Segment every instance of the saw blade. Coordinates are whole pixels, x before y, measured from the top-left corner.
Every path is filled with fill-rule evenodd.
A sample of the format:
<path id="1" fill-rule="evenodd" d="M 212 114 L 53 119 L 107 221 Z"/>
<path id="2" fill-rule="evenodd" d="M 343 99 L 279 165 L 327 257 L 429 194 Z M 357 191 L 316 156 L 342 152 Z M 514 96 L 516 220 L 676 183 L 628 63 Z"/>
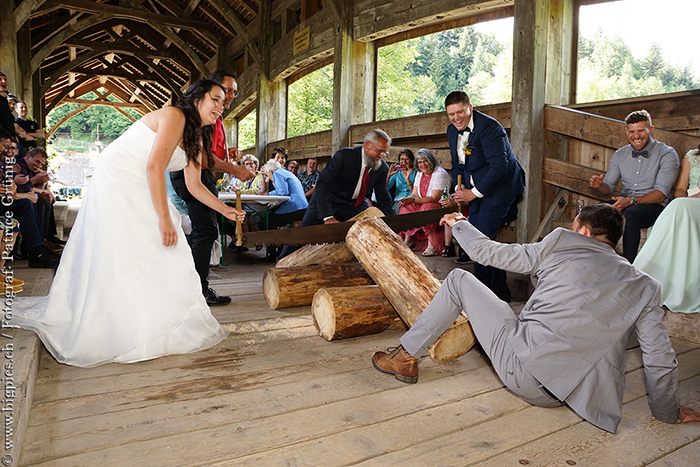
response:
<path id="1" fill-rule="evenodd" d="M 282 229 L 243 233 L 243 246 L 250 247 L 257 245 L 295 245 L 314 244 L 335 243 L 344 242 L 348 231 L 356 221 L 348 221 L 335 224 L 324 224 L 288 229 Z M 394 231 L 398 233 L 406 230 L 439 221 L 444 215 L 456 211 L 456 206 L 438 209 L 383 217 L 382 220 Z"/>

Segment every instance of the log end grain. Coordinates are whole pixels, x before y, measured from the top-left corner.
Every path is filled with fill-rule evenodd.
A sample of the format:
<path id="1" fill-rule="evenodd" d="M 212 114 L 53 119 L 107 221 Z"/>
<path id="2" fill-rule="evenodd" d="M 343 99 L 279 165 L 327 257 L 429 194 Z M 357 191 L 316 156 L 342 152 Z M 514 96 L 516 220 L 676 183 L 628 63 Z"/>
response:
<path id="1" fill-rule="evenodd" d="M 273 268 L 269 268 L 264 272 L 263 282 L 263 286 L 264 296 L 267 303 L 270 308 L 275 309 L 279 308 L 279 303 L 280 299 L 279 292 L 280 288 L 279 287 L 277 275 L 274 273 Z"/>
<path id="2" fill-rule="evenodd" d="M 450 328 L 428 349 L 428 353 L 435 362 L 442 363 L 452 360 L 461 356 L 471 349 L 476 342 L 475 337 L 470 324 L 466 318 L 460 316 Z"/>

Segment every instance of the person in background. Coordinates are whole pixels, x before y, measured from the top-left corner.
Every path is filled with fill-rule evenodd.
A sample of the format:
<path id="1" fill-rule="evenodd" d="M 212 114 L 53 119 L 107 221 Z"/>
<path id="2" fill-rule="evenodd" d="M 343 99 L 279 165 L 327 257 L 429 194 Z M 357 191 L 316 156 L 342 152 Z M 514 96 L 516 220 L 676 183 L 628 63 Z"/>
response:
<path id="1" fill-rule="evenodd" d="M 652 138 L 654 127 L 649 113 L 645 110 L 631 112 L 625 119 L 627 138 L 630 144 L 618 149 L 611 158 L 607 173 L 603 176 L 594 175 L 590 180 L 590 186 L 604 196 L 611 194 L 619 182 L 623 182 L 620 197 L 612 197 L 611 204 L 621 211 L 625 219 L 625 228 L 623 236 L 623 255 L 632 264 L 637 255 L 641 238 L 641 229 L 651 227 L 671 198 L 671 192 L 679 172 L 679 159 L 675 149 Z"/>
<path id="2" fill-rule="evenodd" d="M 452 176 L 455 189 L 453 196 L 454 200 L 463 204 L 468 203 L 470 223 L 491 239 L 495 239 L 499 228 L 517 217 L 516 199 L 525 189 L 525 173 L 514 154 L 505 130 L 499 122 L 483 113 L 473 110 L 468 94 L 463 91 L 452 91 L 445 99 L 446 112 L 451 123 L 446 130 L 452 161 Z M 506 281 L 506 273 L 501 269 L 474 263 L 474 275 L 494 292 L 498 297 L 507 302 L 511 301 L 511 294 Z M 465 189 L 457 186 L 458 175 L 461 175 Z M 465 257 L 457 261 L 467 261 Z"/>
<path id="3" fill-rule="evenodd" d="M 289 160 L 291 161 L 288 161 L 286 166 L 285 168 L 290 172 L 296 176 L 298 176 L 298 172 L 299 166 L 298 162 L 293 160 Z"/>
<path id="4" fill-rule="evenodd" d="M 426 149 L 420 149 L 415 156 L 419 171 L 415 178 L 412 193 L 399 201 L 400 209 L 400 214 L 436 209 L 440 209 L 440 199 L 443 193 L 449 188 L 450 182 L 449 174 L 441 167 L 431 152 Z M 444 228 L 435 222 L 424 226 L 417 227 L 401 233 L 404 242 L 412 248 L 416 248 L 423 251 L 423 256 L 435 256 L 442 250 L 444 242 Z"/>
<path id="5" fill-rule="evenodd" d="M 307 160 L 306 170 L 300 174 L 297 174 L 304 189 L 307 200 L 311 200 L 310 199 L 314 192 L 320 173 L 317 169 L 318 165 L 318 161 L 316 157 L 312 157 Z"/>
<path id="6" fill-rule="evenodd" d="M 413 152 L 409 149 L 403 149 L 399 154 L 399 164 L 391 164 L 388 175 L 388 188 L 393 194 L 393 209 L 395 214 L 399 214 L 400 209 L 399 202 L 400 199 L 410 196 L 413 190 L 413 186 L 417 172 L 414 167 L 415 159 Z"/>
<path id="7" fill-rule="evenodd" d="M 700 313 L 700 147 L 687 153 L 683 161 L 674 191 L 674 198 L 656 220 L 652 228 L 647 230 L 648 236 L 633 264 L 660 282 L 661 286 L 661 303 L 674 312 L 687 313 Z"/>
<path id="8" fill-rule="evenodd" d="M 218 224 L 218 216 L 215 210 L 201 201 L 190 192 L 185 180 L 184 169 L 170 173 L 173 186 L 178 196 L 185 201 L 192 225 L 192 232 L 188 238 L 197 272 L 199 276 L 203 294 L 209 306 L 224 306 L 231 302 L 231 297 L 218 295 L 209 285 L 208 279 L 211 254 L 213 246 L 219 235 Z M 218 197 L 218 190 L 213 172 L 219 171 L 228 173 L 244 181 L 253 178 L 253 174 L 241 166 L 229 162 L 230 152 L 227 147 L 222 116 L 220 114 L 213 126 L 211 141 L 211 151 L 214 158 L 204 158 L 201 167 L 201 182 L 214 196 Z M 237 93 L 236 73 L 221 69 L 213 72 L 209 79 L 221 86 L 224 90 L 225 95 L 223 105 L 225 110 L 229 108 Z"/>
<path id="9" fill-rule="evenodd" d="M 37 146 L 35 139 L 45 140 L 45 134 L 38 123 L 28 118 L 28 111 L 26 103 L 22 101 L 18 101 L 15 105 L 17 116 L 15 120 L 15 130 L 20 140 L 21 148 L 24 153 Z"/>

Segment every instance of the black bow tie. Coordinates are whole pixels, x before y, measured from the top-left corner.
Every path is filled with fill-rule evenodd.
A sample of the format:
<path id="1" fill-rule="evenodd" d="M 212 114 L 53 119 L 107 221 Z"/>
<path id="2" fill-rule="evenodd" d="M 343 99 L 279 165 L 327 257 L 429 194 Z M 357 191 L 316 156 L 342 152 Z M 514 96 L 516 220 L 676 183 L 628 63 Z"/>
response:
<path id="1" fill-rule="evenodd" d="M 647 149 L 642 151 L 632 150 L 632 157 L 635 158 L 639 156 L 641 156 L 645 158 L 648 158 L 649 156 Z"/>
<path id="2" fill-rule="evenodd" d="M 465 132 L 470 133 L 471 131 L 469 127 L 468 127 L 463 130 L 458 130 L 458 133 L 460 136 L 464 134 Z"/>

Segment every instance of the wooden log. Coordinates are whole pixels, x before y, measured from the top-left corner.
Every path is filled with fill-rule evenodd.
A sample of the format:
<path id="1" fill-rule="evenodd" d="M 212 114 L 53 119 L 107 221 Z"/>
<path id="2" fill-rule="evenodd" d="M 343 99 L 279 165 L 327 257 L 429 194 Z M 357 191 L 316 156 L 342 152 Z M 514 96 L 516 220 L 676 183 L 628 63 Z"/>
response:
<path id="1" fill-rule="evenodd" d="M 314 264 L 336 264 L 350 262 L 355 260 L 354 256 L 344 243 L 334 243 L 330 244 L 312 244 L 306 245 L 283 258 L 277 263 L 277 267 L 291 267 L 306 266 Z M 383 217 L 383 212 L 379 209 L 375 207 L 370 207 L 349 220 L 353 221 L 370 216 L 374 216 Z"/>
<path id="2" fill-rule="evenodd" d="M 440 283 L 420 260 L 382 220 L 377 218 L 367 218 L 358 221 L 352 226 L 346 237 L 347 245 L 377 284 L 404 321 L 411 327 L 416 320 L 431 301 L 440 287 Z M 445 362 L 465 354 L 475 343 L 473 332 L 467 319 L 460 315 L 454 324 L 427 350 L 435 362 Z"/>
<path id="3" fill-rule="evenodd" d="M 374 284 L 372 280 L 359 263 L 344 263 L 346 264 L 322 265 L 317 265 L 309 267 L 279 268 L 270 268 L 266 270 L 263 279 L 263 293 L 268 306 L 273 309 L 311 305 L 314 295 L 319 289 L 329 287 L 350 287 Z"/>
<path id="4" fill-rule="evenodd" d="M 370 286 L 348 287 L 335 287 L 319 289 L 313 297 L 312 308 L 313 322 L 321 337 L 329 341 L 334 340 L 376 334 L 383 331 L 393 324 L 399 316 L 377 285 Z"/>

